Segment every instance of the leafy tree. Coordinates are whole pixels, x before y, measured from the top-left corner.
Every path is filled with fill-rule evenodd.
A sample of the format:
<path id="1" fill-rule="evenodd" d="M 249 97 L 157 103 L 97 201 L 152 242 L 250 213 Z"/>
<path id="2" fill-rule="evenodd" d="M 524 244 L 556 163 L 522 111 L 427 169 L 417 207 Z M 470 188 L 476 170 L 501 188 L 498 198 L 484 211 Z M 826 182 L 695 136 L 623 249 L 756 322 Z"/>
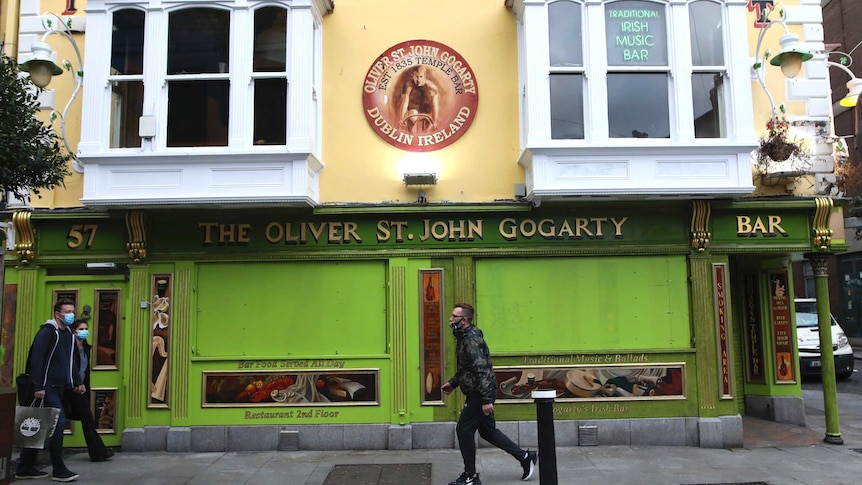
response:
<path id="1" fill-rule="evenodd" d="M 29 78 L 20 78 L 17 61 L 0 53 L 0 196 L 8 192 L 14 193 L 16 197 L 22 200 L 29 200 L 31 190 L 38 198 L 40 189 L 52 189 L 57 186 L 63 186 L 64 180 L 70 174 L 66 163 L 71 159 L 71 155 L 61 147 L 61 139 L 51 127 L 43 124 L 35 116 L 39 109 L 37 98 L 38 87 L 35 92 Z M 6 198 L 0 197 L 0 202 Z"/>

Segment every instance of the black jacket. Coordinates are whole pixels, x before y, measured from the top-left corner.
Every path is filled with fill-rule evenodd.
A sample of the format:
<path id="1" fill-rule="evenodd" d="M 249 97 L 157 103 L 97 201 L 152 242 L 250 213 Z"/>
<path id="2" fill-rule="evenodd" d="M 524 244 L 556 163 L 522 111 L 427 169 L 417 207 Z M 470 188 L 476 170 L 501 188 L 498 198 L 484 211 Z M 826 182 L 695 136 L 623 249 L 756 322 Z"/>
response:
<path id="1" fill-rule="evenodd" d="M 90 371 L 92 363 L 91 360 L 91 350 L 92 346 L 85 340 L 83 342 L 83 352 L 87 357 L 87 361 L 83 383 L 88 392 L 90 389 Z M 78 370 L 80 369 L 82 364 L 79 349 L 76 344 L 73 348 L 73 372 L 76 376 L 79 374 Z"/>
<path id="2" fill-rule="evenodd" d="M 27 372 L 31 377 L 36 392 L 44 390 L 48 385 L 64 389 L 75 387 L 82 384 L 78 376 L 74 375 L 73 352 L 75 335 L 67 328 L 60 330 L 55 320 L 48 320 L 41 326 L 34 339 L 27 365 Z"/>
<path id="3" fill-rule="evenodd" d="M 456 350 L 457 366 L 457 372 L 448 382 L 453 388 L 460 387 L 465 396 L 479 396 L 483 404 L 495 403 L 497 383 L 490 356 L 490 352 L 486 344 L 481 330 L 471 324 L 464 328 L 452 331 L 457 340 Z"/>

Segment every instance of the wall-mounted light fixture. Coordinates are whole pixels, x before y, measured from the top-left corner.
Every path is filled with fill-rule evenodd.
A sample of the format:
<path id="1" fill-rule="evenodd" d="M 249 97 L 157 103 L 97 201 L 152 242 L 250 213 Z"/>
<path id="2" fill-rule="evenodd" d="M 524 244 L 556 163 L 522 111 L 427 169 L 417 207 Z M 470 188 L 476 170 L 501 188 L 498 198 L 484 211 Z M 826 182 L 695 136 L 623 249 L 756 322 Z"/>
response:
<path id="1" fill-rule="evenodd" d="M 753 66 L 756 77 L 767 96 L 770 104 L 773 119 L 777 117 L 775 102 L 765 82 L 765 72 L 762 66 L 767 59 L 771 65 L 781 67 L 782 73 L 789 78 L 793 78 L 800 72 L 802 63 L 813 58 L 813 54 L 799 47 L 799 36 L 790 32 L 785 21 L 785 12 L 782 8 L 779 19 L 762 22 L 756 47 L 756 57 Z M 782 48 L 778 54 L 770 59 L 770 50 L 761 51 L 763 40 L 767 31 L 776 24 L 780 24 L 785 29 L 785 35 L 780 37 L 779 42 Z"/>
<path id="2" fill-rule="evenodd" d="M 838 67 L 846 71 L 852 78 L 846 84 L 849 93 L 839 101 L 839 106 L 850 108 L 857 106 L 859 96 L 862 91 L 862 79 L 856 78 L 854 74 L 844 65 L 829 61 L 827 64 L 831 66 Z"/>
<path id="3" fill-rule="evenodd" d="M 69 145 L 67 140 L 65 128 L 65 120 L 67 112 L 79 93 L 83 82 L 83 63 L 80 51 L 73 35 L 73 20 L 69 16 L 65 20 L 56 14 L 50 12 L 43 15 L 43 25 L 47 31 L 41 36 L 39 41 L 31 44 L 32 58 L 20 65 L 21 70 L 29 73 L 31 81 L 38 87 L 43 89 L 48 86 L 53 76 L 61 75 L 64 69 L 72 73 L 73 92 L 61 114 L 53 110 L 50 116 L 52 123 L 56 118 L 60 118 L 61 136 L 67 150 L 72 156 L 74 169 L 79 172 L 83 172 L 83 165 Z M 67 60 L 62 60 L 63 69 L 53 61 L 55 54 L 50 45 L 46 43 L 46 39 L 52 34 L 57 34 L 69 41 L 73 48 L 77 58 L 77 69 L 73 69 L 71 62 Z"/>
<path id="4" fill-rule="evenodd" d="M 771 94 L 766 86 L 762 67 L 765 60 L 769 58 L 769 51 L 761 52 L 762 43 L 766 32 L 770 27 L 776 24 L 783 25 L 786 34 L 780 37 L 779 42 L 782 48 L 780 52 L 768 61 L 771 65 L 780 67 L 785 77 L 793 78 L 800 72 L 803 62 L 813 59 L 813 54 L 799 47 L 799 36 L 790 32 L 785 22 L 785 12 L 781 9 L 781 18 L 765 23 L 758 35 L 757 52 L 758 57 L 753 66 L 756 72 L 757 78 L 766 93 L 771 105 L 773 117 L 776 116 L 775 104 Z M 862 79 L 857 78 L 847 66 L 852 63 L 849 55 L 842 52 L 831 52 L 826 55 L 837 54 L 842 54 L 841 63 L 831 61 L 827 58 L 825 62 L 830 67 L 836 67 L 846 72 L 850 78 L 846 85 L 849 93 L 839 101 L 840 106 L 847 107 L 854 107 L 862 90 Z"/>
<path id="5" fill-rule="evenodd" d="M 403 181 L 406 186 L 411 186 L 436 185 L 437 181 L 437 177 L 435 173 L 403 173 Z"/>
<path id="6" fill-rule="evenodd" d="M 112 262 L 98 262 L 96 263 L 87 263 L 87 265 L 86 265 L 88 269 L 114 269 L 116 268 L 116 264 Z"/>

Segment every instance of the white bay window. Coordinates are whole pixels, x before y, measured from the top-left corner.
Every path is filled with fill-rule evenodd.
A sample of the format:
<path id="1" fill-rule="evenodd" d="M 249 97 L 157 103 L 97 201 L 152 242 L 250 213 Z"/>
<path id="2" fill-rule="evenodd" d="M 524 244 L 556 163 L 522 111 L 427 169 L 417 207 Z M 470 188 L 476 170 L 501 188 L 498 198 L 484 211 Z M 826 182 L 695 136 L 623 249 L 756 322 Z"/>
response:
<path id="1" fill-rule="evenodd" d="M 79 156 L 86 169 L 83 203 L 93 206 L 129 206 L 183 204 L 253 204 L 314 205 L 318 203 L 318 175 L 321 169 L 319 107 L 316 86 L 320 84 L 321 19 L 333 6 L 330 0 L 302 0 L 275 2 L 241 1 L 219 3 L 106 0 L 90 0 L 87 10 L 88 28 L 86 43 L 87 75 L 84 88 L 84 111 Z"/>
<path id="2" fill-rule="evenodd" d="M 521 125 L 522 154 L 519 163 L 524 166 L 529 197 L 535 201 L 576 196 L 701 196 L 722 197 L 748 193 L 753 189 L 750 152 L 757 144 L 752 122 L 751 87 L 745 0 L 508 0 L 518 25 L 522 120 Z"/>

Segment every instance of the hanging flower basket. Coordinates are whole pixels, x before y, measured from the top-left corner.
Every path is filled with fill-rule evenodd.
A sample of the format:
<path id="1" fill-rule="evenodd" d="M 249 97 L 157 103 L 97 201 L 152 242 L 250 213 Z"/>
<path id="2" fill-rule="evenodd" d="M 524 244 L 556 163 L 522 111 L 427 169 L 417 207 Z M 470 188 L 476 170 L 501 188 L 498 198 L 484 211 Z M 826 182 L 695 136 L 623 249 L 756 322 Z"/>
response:
<path id="1" fill-rule="evenodd" d="M 799 153 L 800 147 L 796 144 L 791 142 L 782 137 L 769 140 L 765 140 L 761 145 L 761 149 L 768 158 L 774 161 L 785 161 L 795 154 Z"/>
<path id="2" fill-rule="evenodd" d="M 760 145 L 757 151 L 758 162 L 764 164 L 771 161 L 778 162 L 785 161 L 794 156 L 804 156 L 805 152 L 800 144 L 789 139 L 787 135 L 789 124 L 785 118 L 776 116 L 771 119 L 767 124 L 768 133 L 760 140 Z"/>

